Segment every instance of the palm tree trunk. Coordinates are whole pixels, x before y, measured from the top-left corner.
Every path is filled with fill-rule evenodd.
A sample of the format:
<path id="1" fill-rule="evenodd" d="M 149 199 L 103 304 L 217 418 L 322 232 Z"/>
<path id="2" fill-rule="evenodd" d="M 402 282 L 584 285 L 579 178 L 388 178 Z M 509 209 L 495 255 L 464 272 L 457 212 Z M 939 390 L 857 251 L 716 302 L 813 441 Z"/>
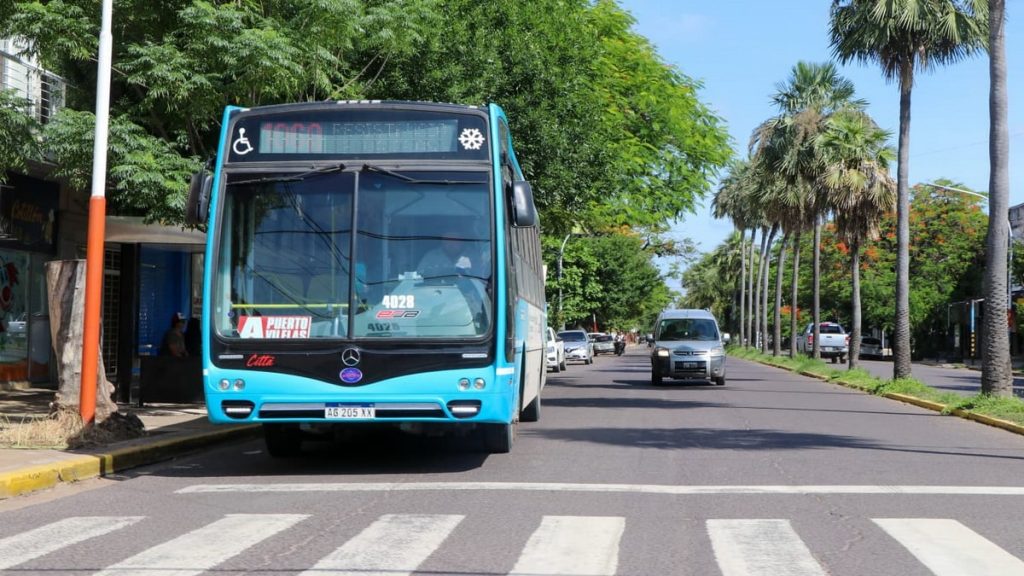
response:
<path id="1" fill-rule="evenodd" d="M 771 247 L 778 230 L 778 226 L 773 224 L 770 231 L 764 251 L 762 263 L 763 270 L 762 279 L 762 283 L 759 294 L 761 299 L 760 306 L 761 313 L 758 319 L 759 328 L 758 332 L 760 337 L 760 349 L 762 353 L 767 353 L 768 341 L 767 343 L 768 332 L 767 328 L 768 316 L 768 294 L 770 271 L 770 258 Z"/>
<path id="2" fill-rule="evenodd" d="M 739 314 L 739 342 L 740 346 L 744 345 L 746 334 L 746 328 L 745 324 L 746 314 L 746 258 L 745 229 L 740 229 L 740 258 L 741 264 Z"/>
<path id="3" fill-rule="evenodd" d="M 747 308 L 748 312 L 746 333 L 748 340 L 747 345 L 754 346 L 754 330 L 753 326 L 754 314 L 754 292 L 756 253 L 755 247 L 757 228 L 755 227 L 751 230 L 750 253 L 750 274 L 748 279 L 747 298 Z"/>
<path id="4" fill-rule="evenodd" d="M 796 340 L 798 333 L 798 284 L 801 246 L 800 248 L 801 232 L 797 231 L 794 237 L 793 250 L 793 269 L 791 285 L 791 307 L 790 330 L 790 358 L 796 358 Z"/>
<path id="5" fill-rule="evenodd" d="M 753 306 L 754 314 L 754 330 L 752 336 L 753 348 L 760 350 L 761 346 L 762 333 L 761 328 L 761 320 L 763 315 L 761 305 L 762 279 L 764 274 L 765 254 L 767 247 L 768 229 L 762 226 L 761 233 L 761 243 L 759 252 L 758 269 L 754 294 L 754 302 Z"/>
<path id="6" fill-rule="evenodd" d="M 851 295 L 851 327 L 848 357 L 848 366 L 850 370 L 854 369 L 858 366 L 860 349 L 862 316 L 861 311 L 860 284 L 860 272 L 859 253 L 860 243 L 859 239 L 853 239 L 850 244 L 851 258 L 851 276 L 852 280 Z"/>
<path id="7" fill-rule="evenodd" d="M 982 367 L 981 393 L 1012 397 L 1012 376 L 1007 319 L 1008 296 L 1007 259 L 1009 232 L 1007 227 L 1009 184 L 1008 160 L 1007 79 L 1005 52 L 1005 0 L 989 0 L 990 107 L 990 156 L 989 215 L 985 275 L 985 312 L 982 348 L 984 355 Z"/>
<path id="8" fill-rule="evenodd" d="M 813 329 L 813 338 L 812 357 L 815 359 L 820 359 L 820 257 L 821 225 L 820 218 L 816 218 L 814 226 L 813 249 L 812 253 L 813 279 L 812 313 Z"/>
<path id="9" fill-rule="evenodd" d="M 789 236 L 788 232 L 784 234 L 778 250 L 775 295 L 775 302 L 773 318 L 773 356 L 777 357 L 781 355 L 781 343 L 782 339 L 781 320 L 782 297 L 783 279 L 786 247 Z"/>
<path id="10" fill-rule="evenodd" d="M 898 146 L 897 189 L 897 252 L 896 275 L 896 301 L 893 348 L 894 368 L 894 379 L 909 378 L 911 374 L 909 295 L 909 152 L 911 93 L 913 70 L 909 65 L 901 72 L 900 89 L 900 112 Z"/>

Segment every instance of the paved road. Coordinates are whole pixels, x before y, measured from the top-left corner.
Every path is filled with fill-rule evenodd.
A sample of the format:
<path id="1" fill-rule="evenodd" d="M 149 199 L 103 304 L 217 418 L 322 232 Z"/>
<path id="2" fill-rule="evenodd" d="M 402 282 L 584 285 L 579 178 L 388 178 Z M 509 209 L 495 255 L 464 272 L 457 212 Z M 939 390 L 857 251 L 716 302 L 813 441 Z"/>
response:
<path id="1" fill-rule="evenodd" d="M 981 373 L 980 369 L 957 368 L 919 363 L 915 363 L 912 367 L 913 376 L 935 388 L 967 395 L 973 395 L 980 392 L 980 383 Z M 893 378 L 893 366 L 891 361 L 860 360 L 861 366 L 877 377 L 888 379 Z M 1024 377 L 1014 377 L 1014 394 L 1019 397 L 1024 397 Z"/>
<path id="2" fill-rule="evenodd" d="M 512 455 L 485 455 L 467 438 L 416 438 L 395 434 L 371 434 L 344 443 L 311 445 L 307 456 L 286 462 L 270 459 L 257 441 L 229 445 L 117 478 L 85 482 L 46 493 L 0 502 L 0 573 L 19 574 L 360 574 L 496 575 L 501 574 L 797 576 L 930 575 L 1024 575 L 1024 437 L 731 358 L 727 386 L 682 384 L 651 388 L 644 348 L 623 357 L 599 357 L 593 366 L 575 365 L 548 380 L 542 422 L 522 426 Z"/>

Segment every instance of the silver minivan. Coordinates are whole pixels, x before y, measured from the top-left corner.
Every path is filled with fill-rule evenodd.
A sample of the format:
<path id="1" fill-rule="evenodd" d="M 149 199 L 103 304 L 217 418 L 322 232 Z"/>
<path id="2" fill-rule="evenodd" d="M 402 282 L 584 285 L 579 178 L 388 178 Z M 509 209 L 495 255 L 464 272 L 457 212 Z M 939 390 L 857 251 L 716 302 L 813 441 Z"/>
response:
<path id="1" fill-rule="evenodd" d="M 651 359 L 651 385 L 660 385 L 664 378 L 712 380 L 716 385 L 724 385 L 726 376 L 724 343 L 728 341 L 727 335 L 724 342 L 715 317 L 708 310 L 690 309 L 666 310 L 659 314 L 654 326 Z"/>

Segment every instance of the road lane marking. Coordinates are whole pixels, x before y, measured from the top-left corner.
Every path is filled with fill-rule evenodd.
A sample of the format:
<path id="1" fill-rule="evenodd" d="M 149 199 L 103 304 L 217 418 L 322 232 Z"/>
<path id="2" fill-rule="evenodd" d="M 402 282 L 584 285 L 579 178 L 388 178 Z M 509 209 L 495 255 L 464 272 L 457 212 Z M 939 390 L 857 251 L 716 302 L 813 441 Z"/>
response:
<path id="1" fill-rule="evenodd" d="M 420 564 L 436 550 L 463 519 L 463 515 L 409 514 L 396 514 L 383 516 L 335 551 L 322 559 L 310 570 L 302 575 L 328 576 L 403 576 L 415 572 Z"/>
<path id="2" fill-rule="evenodd" d="M 0 540 L 0 569 L 5 569 L 34 559 L 71 545 L 127 527 L 143 519 L 143 516 L 114 517 L 103 516 L 75 517 L 65 519 L 19 534 Z"/>
<path id="3" fill-rule="evenodd" d="M 213 493 L 377 492 L 413 491 L 515 491 L 629 493 L 671 495 L 807 495 L 830 494 L 896 495 L 959 495 L 1024 496 L 1024 486 L 969 486 L 891 485 L 772 485 L 692 486 L 619 484 L 565 483 L 483 482 L 436 482 L 370 483 L 290 483 L 268 484 L 196 484 L 177 490 L 178 494 Z"/>
<path id="4" fill-rule="evenodd" d="M 872 520 L 907 549 L 937 576 L 1003 576 L 1011 574 L 1024 574 L 1024 563 L 1020 560 L 959 522 L 951 519 L 902 519 L 889 518 Z"/>
<path id="5" fill-rule="evenodd" d="M 625 528 L 625 519 L 620 517 L 596 517 L 544 516 L 540 525 L 528 541 L 510 576 L 546 575 L 583 576 L 613 576 L 617 571 L 619 543 Z"/>
<path id="6" fill-rule="evenodd" d="M 96 576 L 128 575 L 135 576 L 190 576 L 200 574 L 209 570 L 249 548 L 305 519 L 309 515 L 293 514 L 229 514 L 221 519 L 140 553 L 119 563 L 113 565 L 100 572 Z"/>
<path id="7" fill-rule="evenodd" d="M 826 576 L 826 573 L 794 530 L 788 520 L 774 519 L 713 520 L 706 523 L 716 560 L 724 576 Z"/>

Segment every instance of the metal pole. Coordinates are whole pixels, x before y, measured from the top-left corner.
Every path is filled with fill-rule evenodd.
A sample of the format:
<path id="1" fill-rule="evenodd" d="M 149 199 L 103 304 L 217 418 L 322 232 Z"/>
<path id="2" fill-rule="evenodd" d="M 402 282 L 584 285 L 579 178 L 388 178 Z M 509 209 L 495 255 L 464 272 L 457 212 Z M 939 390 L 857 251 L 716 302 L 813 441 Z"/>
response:
<path id="1" fill-rule="evenodd" d="M 80 397 L 80 414 L 84 423 L 92 423 L 95 417 L 100 327 L 100 310 L 102 298 L 103 266 L 105 227 L 105 194 L 112 43 L 111 25 L 112 19 L 112 0 L 103 0 L 99 44 L 96 105 L 92 184 L 89 210 L 82 362 Z"/>

